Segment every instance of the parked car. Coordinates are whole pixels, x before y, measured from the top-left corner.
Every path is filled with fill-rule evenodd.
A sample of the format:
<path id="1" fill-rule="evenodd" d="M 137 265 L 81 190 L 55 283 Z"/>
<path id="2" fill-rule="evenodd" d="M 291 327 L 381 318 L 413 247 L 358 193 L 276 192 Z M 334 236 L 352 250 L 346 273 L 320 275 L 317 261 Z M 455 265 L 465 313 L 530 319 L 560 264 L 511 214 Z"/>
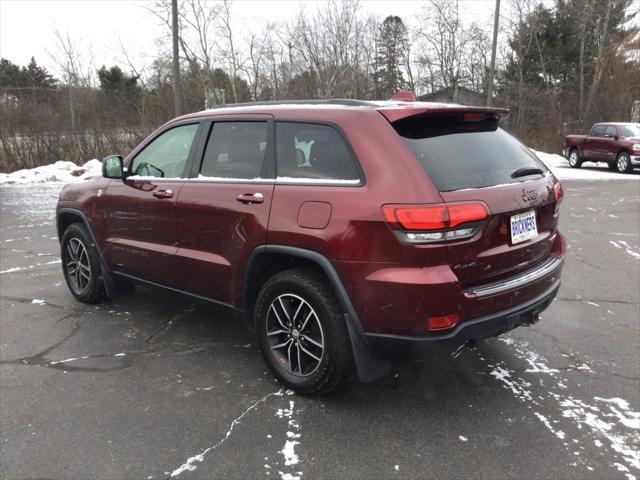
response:
<path id="1" fill-rule="evenodd" d="M 598 123 L 593 125 L 589 135 L 569 135 L 565 137 L 563 150 L 563 154 L 568 160 L 571 167 L 579 169 L 584 162 L 606 162 L 610 169 L 623 173 L 630 173 L 634 167 L 640 166 L 640 123 Z"/>
<path id="2" fill-rule="evenodd" d="M 57 223 L 65 279 L 72 294 L 82 302 L 97 302 L 104 291 L 111 296 L 130 289 L 131 282 L 161 287 L 230 308 L 249 319 L 266 364 L 280 383 L 302 394 L 322 394 L 334 390 L 356 375 L 364 383 L 387 373 L 392 359 L 427 356 L 434 352 L 444 352 L 536 322 L 558 291 L 566 243 L 556 227 L 563 191 L 559 182 L 529 149 L 497 125 L 507 110 L 399 101 L 383 102 L 333 100 L 256 104 L 214 109 L 175 118 L 154 132 L 125 158 L 111 155 L 103 160 L 103 177 L 64 187 L 57 205 Z"/>

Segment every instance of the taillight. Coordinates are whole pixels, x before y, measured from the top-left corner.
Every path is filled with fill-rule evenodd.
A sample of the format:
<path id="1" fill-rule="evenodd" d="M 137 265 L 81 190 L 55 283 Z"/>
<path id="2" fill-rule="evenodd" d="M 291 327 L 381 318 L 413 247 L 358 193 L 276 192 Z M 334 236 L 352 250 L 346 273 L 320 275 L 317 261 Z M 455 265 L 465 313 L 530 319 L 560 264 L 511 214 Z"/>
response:
<path id="1" fill-rule="evenodd" d="M 465 202 L 431 205 L 386 205 L 382 208 L 384 216 L 392 229 L 396 230 L 400 239 L 408 243 L 419 243 L 457 240 L 471 237 L 477 232 L 480 222 L 484 221 L 489 215 L 488 207 L 483 202 Z"/>
<path id="2" fill-rule="evenodd" d="M 564 196 L 564 192 L 562 186 L 560 182 L 556 182 L 554 185 L 554 195 L 556 203 L 560 203 L 562 200 Z"/>
<path id="3" fill-rule="evenodd" d="M 563 188 L 560 182 L 557 181 L 554 185 L 555 208 L 554 209 L 554 217 L 557 217 L 559 214 L 559 208 L 560 204 L 564 197 L 564 193 Z"/>

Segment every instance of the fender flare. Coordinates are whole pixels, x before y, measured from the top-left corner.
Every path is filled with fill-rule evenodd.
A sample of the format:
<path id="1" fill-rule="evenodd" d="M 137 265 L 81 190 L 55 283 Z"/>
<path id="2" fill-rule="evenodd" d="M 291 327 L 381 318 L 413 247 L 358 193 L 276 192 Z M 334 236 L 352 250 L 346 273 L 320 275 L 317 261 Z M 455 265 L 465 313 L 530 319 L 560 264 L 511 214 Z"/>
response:
<path id="1" fill-rule="evenodd" d="M 277 254 L 284 254 L 309 260 L 319 266 L 325 274 L 335 292 L 344 313 L 343 315 L 349 334 L 359 380 L 364 383 L 376 380 L 388 373 L 391 368 L 391 362 L 381 359 L 375 354 L 364 333 L 361 323 L 344 286 L 337 272 L 329 260 L 323 255 L 318 252 L 297 247 L 281 245 L 262 245 L 254 249 L 248 261 L 243 281 L 242 299 L 244 310 L 248 310 L 247 302 L 251 276 L 254 263 L 260 255 L 272 253 Z"/>

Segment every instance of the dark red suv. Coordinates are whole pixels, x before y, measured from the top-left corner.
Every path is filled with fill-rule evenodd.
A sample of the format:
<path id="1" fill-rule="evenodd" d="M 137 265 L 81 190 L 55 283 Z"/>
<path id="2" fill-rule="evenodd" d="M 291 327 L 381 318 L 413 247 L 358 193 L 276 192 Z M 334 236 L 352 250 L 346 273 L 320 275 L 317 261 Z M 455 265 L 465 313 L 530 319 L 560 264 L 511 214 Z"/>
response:
<path id="1" fill-rule="evenodd" d="M 445 351 L 535 322 L 557 293 L 566 244 L 557 229 L 559 205 L 563 195 L 561 185 L 528 148 L 497 126 L 506 110 L 410 102 L 371 102 L 331 100 L 255 104 L 216 109 L 179 117 L 158 129 L 126 158 L 111 156 L 103 161 L 103 177 L 65 187 L 59 199 L 57 219 L 65 278 L 73 295 L 82 302 L 96 302 L 104 291 L 109 297 L 130 289 L 133 282 L 162 287 L 228 307 L 250 319 L 266 364 L 281 383 L 302 394 L 328 393 L 356 374 L 363 381 L 373 380 L 388 371 L 391 359 L 423 356 L 436 351 Z"/>

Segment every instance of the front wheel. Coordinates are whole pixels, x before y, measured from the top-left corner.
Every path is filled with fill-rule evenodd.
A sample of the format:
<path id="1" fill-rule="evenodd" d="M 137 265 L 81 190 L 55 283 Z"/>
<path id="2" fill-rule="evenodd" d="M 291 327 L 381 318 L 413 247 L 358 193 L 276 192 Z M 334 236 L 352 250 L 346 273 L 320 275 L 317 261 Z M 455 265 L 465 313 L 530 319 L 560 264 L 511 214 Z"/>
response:
<path id="1" fill-rule="evenodd" d="M 616 170 L 620 173 L 628 173 L 632 171 L 632 166 L 629 155 L 625 152 L 618 154 L 616 161 Z"/>
<path id="2" fill-rule="evenodd" d="M 62 236 L 61 247 L 61 260 L 65 279 L 69 289 L 75 298 L 84 303 L 95 303 L 100 299 L 104 286 L 101 274 L 98 252 L 85 226 L 79 223 L 74 223 L 67 228 Z"/>
<path id="3" fill-rule="evenodd" d="M 578 150 L 574 148 L 575 149 L 572 149 L 569 155 L 569 163 L 570 167 L 575 168 L 580 168 L 582 163 L 580 159 L 580 156 Z"/>
<path id="4" fill-rule="evenodd" d="M 322 275 L 310 269 L 294 269 L 277 273 L 265 283 L 257 299 L 254 315 L 255 329 L 263 358 L 275 378 L 283 385 L 299 393 L 309 395 L 322 395 L 337 389 L 353 376 L 355 367 L 347 328 L 340 307 L 330 286 Z"/>

